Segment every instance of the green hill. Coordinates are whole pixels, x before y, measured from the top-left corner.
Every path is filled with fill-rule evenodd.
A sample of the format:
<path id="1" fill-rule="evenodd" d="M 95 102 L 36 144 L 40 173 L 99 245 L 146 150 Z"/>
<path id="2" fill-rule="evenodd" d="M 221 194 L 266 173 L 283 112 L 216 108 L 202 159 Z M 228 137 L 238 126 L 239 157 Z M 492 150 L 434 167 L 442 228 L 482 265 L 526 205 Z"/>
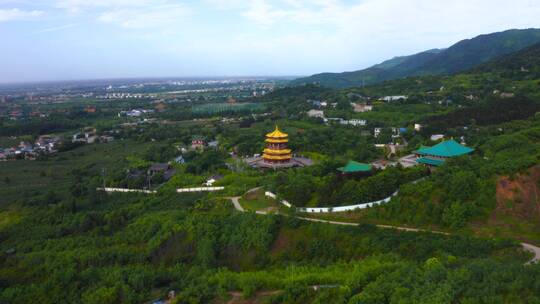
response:
<path id="1" fill-rule="evenodd" d="M 342 88 L 374 84 L 389 80 L 402 78 L 410 76 L 450 74 L 465 71 L 494 59 L 523 49 L 540 42 L 540 29 L 526 29 L 522 30 L 512 30 L 484 35 L 461 41 L 446 49 L 438 49 L 430 50 L 409 56 L 397 57 L 363 70 L 340 73 L 323 73 L 304 78 L 295 79 L 291 84 L 296 85 L 311 83 L 318 83 L 324 86 Z"/>
<path id="2" fill-rule="evenodd" d="M 526 77 L 534 79 L 540 78 L 540 42 L 517 52 L 507 55 L 501 57 L 481 65 L 471 70 L 471 73 L 484 73 L 488 72 L 492 73 L 505 74 L 502 76 L 513 78 L 521 78 Z"/>

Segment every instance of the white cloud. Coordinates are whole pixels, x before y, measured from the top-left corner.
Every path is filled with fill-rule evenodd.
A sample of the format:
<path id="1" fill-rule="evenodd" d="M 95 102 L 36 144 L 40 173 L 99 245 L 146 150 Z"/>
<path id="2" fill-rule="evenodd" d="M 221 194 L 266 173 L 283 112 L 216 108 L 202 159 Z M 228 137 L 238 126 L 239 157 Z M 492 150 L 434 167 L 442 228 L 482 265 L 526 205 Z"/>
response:
<path id="1" fill-rule="evenodd" d="M 79 25 L 78 23 L 71 23 L 73 24 L 68 24 L 59 26 L 46 28 L 35 32 L 33 33 L 37 34 L 51 32 L 55 32 L 64 30 L 69 29 L 75 27 Z"/>
<path id="2" fill-rule="evenodd" d="M 149 6 L 159 4 L 163 4 L 163 1 L 143 0 L 58 0 L 55 7 L 66 10 L 73 13 L 77 13 L 88 10 L 92 9 L 115 8 L 128 8 Z"/>
<path id="3" fill-rule="evenodd" d="M 278 9 L 273 6 L 268 1 L 264 0 L 253 0 L 250 5 L 248 10 L 241 14 L 250 20 L 260 24 L 264 26 L 268 26 L 272 25 L 279 20 L 284 18 L 293 13 L 282 9 Z"/>
<path id="4" fill-rule="evenodd" d="M 134 8 L 120 9 L 106 11 L 100 14 L 98 18 L 101 22 L 115 24 L 121 27 L 135 29 L 150 28 L 154 28 L 170 26 L 189 14 L 190 10 L 184 5 L 163 5 L 165 6 L 151 7 L 147 7 L 138 9 Z"/>
<path id="5" fill-rule="evenodd" d="M 5 8 L 8 2 L 26 11 L 0 9 L 0 22 L 44 14 L 31 9 L 51 9 L 34 30 L 48 32 L 70 28 L 72 23 L 80 23 L 74 31 L 81 31 L 81 35 L 67 35 L 69 55 L 61 56 L 51 50 L 51 57 L 57 58 L 59 67 L 66 61 L 64 57 L 77 56 L 84 50 L 88 50 L 88 61 L 94 64 L 97 58 L 105 58 L 111 62 L 129 62 L 127 54 L 141 54 L 130 57 L 135 62 L 148 62 L 147 68 L 126 63 L 121 69 L 142 75 L 152 73 L 175 74 L 181 72 L 188 74 L 302 74 L 360 69 L 397 55 L 405 55 L 436 47 L 447 47 L 460 40 L 482 34 L 514 28 L 540 27 L 540 0 L 273 0 L 0 0 L 0 7 Z M 129 30 L 108 31 L 110 26 Z M 111 46 L 106 52 L 100 52 L 103 45 Z M 17 59 L 18 54 L 14 51 L 10 56 Z M 13 30 L 18 30 L 18 24 L 13 24 Z M 35 50 L 51 47 L 47 44 Z M 13 35 L 15 43 L 20 35 Z M 21 27 L 23 34 L 29 28 Z M 65 37 L 59 31 L 58 38 Z"/>
<path id="6" fill-rule="evenodd" d="M 0 22 L 14 21 L 19 20 L 25 20 L 35 18 L 43 15 L 44 13 L 43 11 L 37 10 L 30 10 L 32 11 L 25 10 L 21 10 L 17 8 L 12 8 L 14 9 L 0 9 Z"/>

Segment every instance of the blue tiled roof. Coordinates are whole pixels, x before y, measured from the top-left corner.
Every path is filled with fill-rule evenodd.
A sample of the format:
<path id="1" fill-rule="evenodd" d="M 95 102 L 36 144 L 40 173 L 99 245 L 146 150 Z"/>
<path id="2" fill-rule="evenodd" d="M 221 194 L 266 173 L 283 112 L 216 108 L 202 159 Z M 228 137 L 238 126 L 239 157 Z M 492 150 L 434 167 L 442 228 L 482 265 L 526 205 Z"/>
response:
<path id="1" fill-rule="evenodd" d="M 443 160 L 430 158 L 422 157 L 416 160 L 418 163 L 423 164 L 434 166 L 439 166 L 443 164 L 444 162 Z"/>
<path id="2" fill-rule="evenodd" d="M 431 155 L 441 157 L 454 157 L 464 155 L 470 153 L 474 151 L 474 149 L 461 145 L 454 140 L 447 140 L 449 141 L 444 141 L 432 147 L 422 147 L 416 151 L 417 154 L 426 155 Z"/>

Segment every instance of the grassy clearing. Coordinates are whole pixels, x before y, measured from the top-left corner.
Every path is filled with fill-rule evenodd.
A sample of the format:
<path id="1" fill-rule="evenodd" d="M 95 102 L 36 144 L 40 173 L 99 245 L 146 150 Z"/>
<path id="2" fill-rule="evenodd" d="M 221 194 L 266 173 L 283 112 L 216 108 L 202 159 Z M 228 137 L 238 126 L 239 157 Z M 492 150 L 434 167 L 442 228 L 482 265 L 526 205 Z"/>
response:
<path id="1" fill-rule="evenodd" d="M 265 196 L 264 194 L 264 190 L 261 189 L 256 191 L 245 194 L 240 200 L 241 205 L 246 209 L 252 211 L 260 211 L 264 210 L 273 209 L 277 210 L 278 206 L 278 202 L 275 200 Z"/>

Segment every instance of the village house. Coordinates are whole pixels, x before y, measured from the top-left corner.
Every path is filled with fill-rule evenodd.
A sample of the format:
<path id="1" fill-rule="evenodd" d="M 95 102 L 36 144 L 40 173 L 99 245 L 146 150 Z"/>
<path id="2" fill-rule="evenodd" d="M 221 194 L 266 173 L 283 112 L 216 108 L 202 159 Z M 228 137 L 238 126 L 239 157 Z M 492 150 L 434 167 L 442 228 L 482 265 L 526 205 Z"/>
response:
<path id="1" fill-rule="evenodd" d="M 169 164 L 165 163 L 158 163 L 151 165 L 148 170 L 147 173 L 148 176 L 153 176 L 157 174 L 162 174 L 164 179 L 165 180 L 169 180 L 175 173 L 175 171 Z"/>
<path id="2" fill-rule="evenodd" d="M 376 138 L 378 138 L 382 131 L 382 128 L 374 128 L 373 136 Z"/>
<path id="3" fill-rule="evenodd" d="M 23 113 L 20 111 L 11 111 L 9 114 L 10 120 L 17 120 L 23 117 Z"/>
<path id="4" fill-rule="evenodd" d="M 361 113 L 371 111 L 373 110 L 373 106 L 365 103 L 351 103 L 352 107 L 353 105 L 354 112 Z"/>
<path id="5" fill-rule="evenodd" d="M 174 163 L 181 164 L 185 164 L 186 162 L 182 155 L 179 156 L 174 159 Z"/>
<path id="6" fill-rule="evenodd" d="M 378 170 L 384 170 L 389 167 L 393 167 L 397 165 L 397 163 L 384 159 L 380 159 L 371 163 L 372 167 Z"/>
<path id="7" fill-rule="evenodd" d="M 191 149 L 194 150 L 200 150 L 205 148 L 206 144 L 206 142 L 204 138 L 200 136 L 194 136 L 191 143 Z"/>
<path id="8" fill-rule="evenodd" d="M 16 149 L 14 148 L 7 148 L 5 149 L 0 149 L 0 155 L 1 153 L 0 160 L 4 161 L 16 159 L 16 155 L 15 153 Z"/>
<path id="9" fill-rule="evenodd" d="M 131 109 L 133 110 L 126 111 L 122 111 L 118 113 L 118 117 L 126 116 L 129 117 L 139 117 L 143 115 L 144 114 L 150 114 L 154 112 L 154 110 L 136 109 Z"/>
<path id="10" fill-rule="evenodd" d="M 308 99 L 307 102 L 312 104 L 314 106 L 319 108 L 324 107 L 325 107 L 329 104 L 325 101 L 314 100 Z"/>
<path id="11" fill-rule="evenodd" d="M 31 144 L 27 142 L 20 142 L 20 143 L 17 148 L 12 148 L 14 158 L 21 159 L 34 160 L 38 157 L 38 153 L 36 152 Z"/>
<path id="12" fill-rule="evenodd" d="M 324 112 L 325 111 L 312 109 L 307 112 L 308 117 L 315 118 L 324 118 Z"/>
<path id="13" fill-rule="evenodd" d="M 87 113 L 91 114 L 92 113 L 96 113 L 97 109 L 95 108 L 97 107 L 87 106 L 84 111 Z"/>
<path id="14" fill-rule="evenodd" d="M 81 132 L 77 133 L 72 136 L 72 142 L 77 143 L 85 143 L 90 144 L 95 143 L 97 139 L 98 141 L 98 137 L 96 134 L 96 129 L 91 127 L 87 127 Z"/>
<path id="15" fill-rule="evenodd" d="M 57 151 L 58 146 L 61 140 L 60 138 L 56 136 L 46 135 L 42 135 L 37 139 L 35 143 L 36 149 L 38 149 L 41 153 L 48 154 L 56 153 Z"/>
<path id="16" fill-rule="evenodd" d="M 112 136 L 106 135 L 102 135 L 104 136 L 99 136 L 99 142 L 102 143 L 108 143 L 114 141 L 114 137 Z"/>

